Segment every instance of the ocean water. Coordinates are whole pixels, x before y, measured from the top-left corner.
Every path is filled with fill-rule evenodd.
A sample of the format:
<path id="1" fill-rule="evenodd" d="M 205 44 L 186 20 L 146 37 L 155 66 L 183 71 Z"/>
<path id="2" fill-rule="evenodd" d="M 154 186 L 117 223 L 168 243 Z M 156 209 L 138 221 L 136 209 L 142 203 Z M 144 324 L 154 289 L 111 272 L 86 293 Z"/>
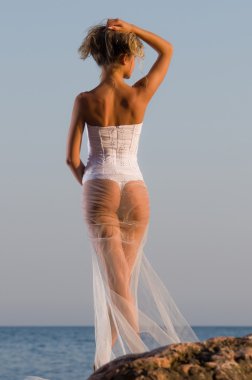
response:
<path id="1" fill-rule="evenodd" d="M 34 326 L 30 327 L 0 327 L 0 380 L 24 380 L 25 377 L 30 375 L 42 377 L 51 380 L 84 380 L 88 378 L 93 371 L 92 367 L 95 347 L 93 326 L 63 326 L 41 327 Z M 252 333 L 252 326 L 248 327 L 228 326 L 191 326 L 201 341 L 216 336 L 242 336 Z"/>

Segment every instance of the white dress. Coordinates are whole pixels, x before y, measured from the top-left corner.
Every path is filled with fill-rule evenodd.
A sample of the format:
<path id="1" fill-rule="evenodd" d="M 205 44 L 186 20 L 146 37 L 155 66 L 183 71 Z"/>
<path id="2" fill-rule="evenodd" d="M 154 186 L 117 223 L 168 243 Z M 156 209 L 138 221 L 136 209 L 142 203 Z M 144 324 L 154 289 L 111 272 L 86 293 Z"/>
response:
<path id="1" fill-rule="evenodd" d="M 119 356 L 131 353 L 139 353 L 151 350 L 155 348 L 173 343 L 200 340 L 179 310 L 167 289 L 145 255 L 143 249 L 147 238 L 150 210 L 148 190 L 138 164 L 137 153 L 143 122 L 141 123 L 106 127 L 87 125 L 88 139 L 88 159 L 82 182 L 81 202 L 84 221 L 87 225 L 92 257 L 95 339 L 95 352 L 94 363 L 96 369 Z M 30 376 L 24 380 L 35 380 L 44 379 Z"/>
<path id="2" fill-rule="evenodd" d="M 167 289 L 145 255 L 143 249 L 147 238 L 149 221 L 149 201 L 148 190 L 138 164 L 137 156 L 138 148 L 143 122 L 141 123 L 106 127 L 87 125 L 88 139 L 88 159 L 82 182 L 83 186 L 82 199 L 83 215 L 88 228 L 92 254 L 95 329 L 95 341 L 96 345 L 94 362 L 96 369 L 115 358 L 128 353 L 139 353 L 153 349 L 160 346 L 183 341 L 198 341 L 199 339 L 177 307 Z M 114 335 L 117 339 L 113 340 Z"/>

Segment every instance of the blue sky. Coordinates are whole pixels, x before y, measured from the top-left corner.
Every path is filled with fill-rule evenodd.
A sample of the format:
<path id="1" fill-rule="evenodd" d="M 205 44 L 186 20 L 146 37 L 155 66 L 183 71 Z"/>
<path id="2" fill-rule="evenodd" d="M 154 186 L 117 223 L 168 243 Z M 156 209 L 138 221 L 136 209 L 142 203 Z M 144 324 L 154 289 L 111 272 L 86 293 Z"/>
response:
<path id="1" fill-rule="evenodd" d="M 169 290 L 186 319 L 193 325 L 250 325 L 252 320 L 252 305 L 250 301 L 252 254 L 252 208 L 251 203 L 252 185 L 251 166 L 252 162 L 251 99 L 251 69 L 252 65 L 251 36 L 252 3 L 248 1 L 156 1 L 151 3 L 130 1 L 125 2 L 39 1 L 6 2 L 1 7 L 0 24 L 1 54 L 1 140 L 1 173 L 0 310 L 0 325 L 80 325 L 93 324 L 93 303 L 91 261 L 91 250 L 81 212 L 81 188 L 65 163 L 66 140 L 74 98 L 79 92 L 93 89 L 99 82 L 100 70 L 92 59 L 80 60 L 77 51 L 88 27 L 103 20 L 118 17 L 162 36 L 174 45 L 174 54 L 166 78 L 152 99 L 146 112 L 139 147 L 139 164 L 149 189 L 151 201 L 151 219 L 145 253 Z M 147 73 L 158 55 L 144 42 L 146 58 L 141 67 L 137 63 L 133 75 L 127 82 L 131 84 Z M 85 164 L 87 154 L 86 131 L 83 136 L 82 157 Z"/>

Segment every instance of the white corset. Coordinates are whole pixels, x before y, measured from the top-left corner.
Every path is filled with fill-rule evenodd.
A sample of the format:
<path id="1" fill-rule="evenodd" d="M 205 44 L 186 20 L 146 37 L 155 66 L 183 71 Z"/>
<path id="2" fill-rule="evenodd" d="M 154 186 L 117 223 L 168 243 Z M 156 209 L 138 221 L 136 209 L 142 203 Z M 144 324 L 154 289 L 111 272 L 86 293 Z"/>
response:
<path id="1" fill-rule="evenodd" d="M 82 184 L 89 179 L 101 178 L 114 180 L 118 182 L 133 180 L 144 180 L 140 169 L 138 165 L 137 154 L 140 135 L 143 122 L 138 124 L 133 124 L 114 126 L 100 127 L 102 126 L 94 126 L 87 124 L 88 142 L 87 140 L 88 150 L 88 158 L 85 172 L 82 179 Z"/>

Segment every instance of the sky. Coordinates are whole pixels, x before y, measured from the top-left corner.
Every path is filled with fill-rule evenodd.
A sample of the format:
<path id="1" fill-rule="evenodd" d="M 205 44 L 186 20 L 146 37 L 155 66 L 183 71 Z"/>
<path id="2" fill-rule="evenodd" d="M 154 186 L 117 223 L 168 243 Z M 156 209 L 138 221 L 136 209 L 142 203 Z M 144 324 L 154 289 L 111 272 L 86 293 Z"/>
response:
<path id="1" fill-rule="evenodd" d="M 251 114 L 252 76 L 251 24 L 252 4 L 249 0 L 211 0 L 137 2 L 130 0 L 124 3 L 116 1 L 97 2 L 75 1 L 25 1 L 2 2 L 0 15 L 1 65 L 0 159 L 1 171 L 0 223 L 0 326 L 54 325 L 93 325 L 93 299 L 91 249 L 81 211 L 81 187 L 66 164 L 66 142 L 74 98 L 80 92 L 90 90 L 98 85 L 100 70 L 91 57 L 83 62 L 76 53 L 89 26 L 116 17 L 158 34 L 173 44 L 174 53 L 167 75 L 150 102 L 145 114 L 138 152 L 138 162 L 149 190 L 151 206 L 149 233 L 145 248 L 145 254 L 165 284 L 187 321 L 193 326 L 216 325 L 252 325 L 251 277 L 252 257 L 252 172 L 252 118 Z M 145 43 L 145 61 L 136 65 L 132 77 L 125 81 L 130 85 L 146 74 L 157 58 L 157 53 Z M 87 137 L 84 131 L 81 154 L 84 164 L 87 158 Z"/>

